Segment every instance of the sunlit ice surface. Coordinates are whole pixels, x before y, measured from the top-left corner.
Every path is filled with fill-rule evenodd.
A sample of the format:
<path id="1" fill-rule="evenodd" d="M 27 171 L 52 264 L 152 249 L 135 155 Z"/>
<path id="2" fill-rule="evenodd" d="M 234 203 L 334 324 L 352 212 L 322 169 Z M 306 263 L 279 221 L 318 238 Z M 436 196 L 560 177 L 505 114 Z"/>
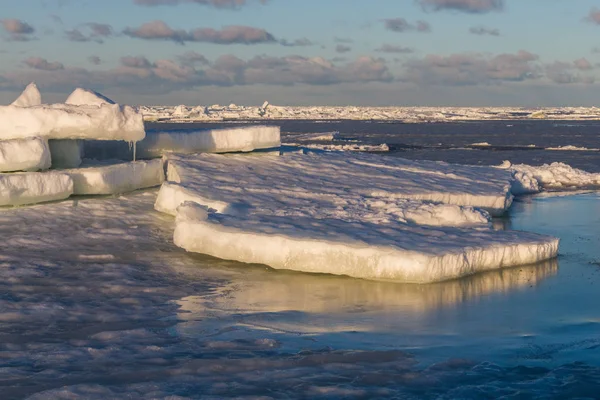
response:
<path id="1" fill-rule="evenodd" d="M 378 397 L 431 398 L 564 397 L 596 397 L 600 378 L 598 292 L 600 269 L 598 194 L 594 192 L 566 197 L 532 197 L 516 202 L 509 217 L 496 225 L 562 237 L 560 258 L 542 264 L 507 269 L 431 285 L 413 285 L 375 282 L 339 277 L 275 271 L 264 266 L 235 263 L 198 255 L 189 255 L 172 245 L 173 218 L 153 211 L 156 190 L 108 198 L 84 198 L 20 209 L 0 210 L 0 388 L 3 398 L 168 398 L 214 398 L 249 396 L 301 398 Z"/>

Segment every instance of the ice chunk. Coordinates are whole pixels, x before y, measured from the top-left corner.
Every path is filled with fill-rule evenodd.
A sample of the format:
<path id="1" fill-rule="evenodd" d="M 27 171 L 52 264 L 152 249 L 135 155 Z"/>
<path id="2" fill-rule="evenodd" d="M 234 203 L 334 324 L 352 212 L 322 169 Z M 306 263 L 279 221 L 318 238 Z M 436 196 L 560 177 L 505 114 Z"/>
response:
<path id="1" fill-rule="evenodd" d="M 532 263 L 555 257 L 558 251 L 558 239 L 524 232 L 465 229 L 451 227 L 437 228 L 417 226 L 401 223 L 380 225 L 367 222 L 351 222 L 334 219 L 318 219 L 297 217 L 255 216 L 242 219 L 233 216 L 208 212 L 206 208 L 186 201 L 178 210 L 174 239 L 176 245 L 190 251 L 241 262 L 265 264 L 276 269 L 287 269 L 305 272 L 336 274 L 368 279 L 423 283 L 452 279 L 488 270 Z"/>
<path id="2" fill-rule="evenodd" d="M 64 140 L 48 140 L 52 161 L 52 168 L 76 168 L 81 165 L 83 156 L 83 140 L 71 140 L 68 139 Z"/>
<path id="3" fill-rule="evenodd" d="M 32 82 L 25 89 L 21 94 L 11 105 L 19 107 L 28 107 L 41 105 L 41 95 L 38 88 L 36 84 Z"/>
<path id="4" fill-rule="evenodd" d="M 23 171 L 36 171 L 50 168 L 51 160 L 50 151 L 46 140 L 38 137 L 19 139 L 0 141 L 0 172 Z"/>
<path id="5" fill-rule="evenodd" d="M 99 107 L 91 105 L 80 106 L 64 104 L 55 104 L 29 107 L 5 106 L 0 106 L 0 140 L 24 138 L 34 136 L 39 136 L 49 139 L 87 139 L 137 141 L 145 138 L 145 132 L 142 115 L 132 107 L 115 104 L 103 104 Z"/>
<path id="6" fill-rule="evenodd" d="M 302 212 L 317 215 L 324 212 L 342 215 L 355 214 L 407 219 L 404 210 L 416 207 L 414 201 L 483 208 L 495 215 L 501 215 L 512 203 L 511 184 L 513 178 L 511 172 L 493 168 L 453 165 L 443 163 L 410 161 L 394 157 L 385 158 L 359 154 L 351 155 L 330 153 L 326 154 L 286 154 L 280 157 L 249 158 L 239 155 L 226 156 L 203 154 L 192 156 L 166 155 L 168 180 L 177 183 L 209 202 L 235 205 L 244 202 L 254 209 L 267 210 L 271 213 L 290 212 Z M 463 208 L 457 215 L 470 215 L 477 219 L 481 219 L 481 212 L 470 208 Z M 161 204 L 158 208 L 167 209 L 173 214 L 178 204 Z M 456 220 L 452 224 L 463 224 L 466 220 Z M 473 213 L 478 213 L 480 217 L 474 217 Z"/>
<path id="7" fill-rule="evenodd" d="M 115 104 L 114 101 L 99 93 L 91 90 L 81 88 L 77 88 L 66 100 L 65 104 L 74 105 L 90 105 L 101 106 L 104 104 Z"/>
<path id="8" fill-rule="evenodd" d="M 214 153 L 239 152 L 249 152 L 254 150 L 280 147 L 280 128 L 273 126 L 247 126 L 249 127 L 192 131 L 169 131 L 147 132 L 146 138 L 138 144 L 138 157 L 143 158 L 159 157 L 168 152 L 189 153 L 207 152 Z"/>
<path id="9" fill-rule="evenodd" d="M 25 172 L 21 173 L 0 174 L 0 206 L 13 206 L 38 203 L 64 199 L 69 197 L 73 192 L 73 181 L 68 174 L 56 172 Z"/>
<path id="10" fill-rule="evenodd" d="M 511 166 L 517 173 L 517 177 L 519 180 L 535 178 L 541 187 L 549 189 L 592 187 L 600 187 L 600 173 L 591 173 L 578 169 L 572 167 L 566 164 L 556 162 L 551 164 L 545 164 L 541 166 L 533 166 L 522 164 Z"/>
<path id="11" fill-rule="evenodd" d="M 164 173 L 162 160 L 156 159 L 157 160 L 143 161 L 105 165 L 98 165 L 86 166 L 81 168 L 64 170 L 65 173 L 72 177 L 74 184 L 73 194 L 78 195 L 102 195 L 123 193 L 149 187 L 158 186 L 164 181 Z"/>

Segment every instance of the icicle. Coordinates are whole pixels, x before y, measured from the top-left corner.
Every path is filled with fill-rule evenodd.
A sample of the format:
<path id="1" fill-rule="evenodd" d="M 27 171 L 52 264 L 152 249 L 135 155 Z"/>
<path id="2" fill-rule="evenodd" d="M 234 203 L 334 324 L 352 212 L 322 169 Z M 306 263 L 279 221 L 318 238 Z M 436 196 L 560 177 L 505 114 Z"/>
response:
<path id="1" fill-rule="evenodd" d="M 136 154 L 137 146 L 137 142 L 133 142 L 133 161 L 136 161 Z"/>

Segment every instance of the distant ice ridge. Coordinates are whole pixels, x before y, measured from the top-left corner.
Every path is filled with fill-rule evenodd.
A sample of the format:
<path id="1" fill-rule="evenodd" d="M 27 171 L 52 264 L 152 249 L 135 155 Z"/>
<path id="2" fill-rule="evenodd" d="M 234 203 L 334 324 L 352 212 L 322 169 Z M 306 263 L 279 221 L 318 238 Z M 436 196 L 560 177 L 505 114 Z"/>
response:
<path id="1" fill-rule="evenodd" d="M 398 224 L 383 225 L 356 221 L 352 222 L 336 219 L 317 219 L 302 217 L 252 216 L 243 219 L 225 214 L 211 213 L 196 203 L 186 202 L 178 211 L 174 236 L 175 244 L 189 251 L 250 263 L 262 263 L 277 269 L 290 269 L 305 272 L 338 274 L 367 279 L 425 283 L 447 280 L 487 270 L 532 263 L 555 257 L 558 251 L 558 239 L 522 232 L 501 231 L 453 228 L 435 228 Z"/>
<path id="2" fill-rule="evenodd" d="M 576 147 L 578 146 L 569 145 L 565 145 L 567 146 L 551 147 L 546 148 L 546 150 L 557 151 L 600 151 L 600 149 L 596 148 Z"/>
<path id="3" fill-rule="evenodd" d="M 0 140 L 21 139 L 34 136 L 43 137 L 49 139 L 84 139 L 138 141 L 145 137 L 145 133 L 142 114 L 132 107 L 116 104 L 102 95 L 88 90 L 78 89 L 69 97 L 68 103 L 56 104 L 41 104 L 41 98 L 36 86 L 33 84 L 28 86 L 20 97 L 12 104 L 8 106 L 0 106 Z"/>

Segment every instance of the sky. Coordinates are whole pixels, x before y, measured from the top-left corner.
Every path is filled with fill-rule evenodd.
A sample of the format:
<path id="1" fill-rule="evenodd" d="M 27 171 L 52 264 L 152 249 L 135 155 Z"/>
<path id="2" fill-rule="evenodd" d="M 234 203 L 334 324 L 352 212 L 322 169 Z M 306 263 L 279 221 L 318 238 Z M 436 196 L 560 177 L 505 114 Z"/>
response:
<path id="1" fill-rule="evenodd" d="M 121 103 L 156 105 L 262 104 L 265 100 L 278 105 L 437 106 L 598 106 L 600 97 L 600 0 L 102 0 L 3 0 L 0 15 L 0 104 L 10 103 L 31 80 L 37 82 L 45 102 L 63 101 L 76 86 L 94 89 Z"/>

